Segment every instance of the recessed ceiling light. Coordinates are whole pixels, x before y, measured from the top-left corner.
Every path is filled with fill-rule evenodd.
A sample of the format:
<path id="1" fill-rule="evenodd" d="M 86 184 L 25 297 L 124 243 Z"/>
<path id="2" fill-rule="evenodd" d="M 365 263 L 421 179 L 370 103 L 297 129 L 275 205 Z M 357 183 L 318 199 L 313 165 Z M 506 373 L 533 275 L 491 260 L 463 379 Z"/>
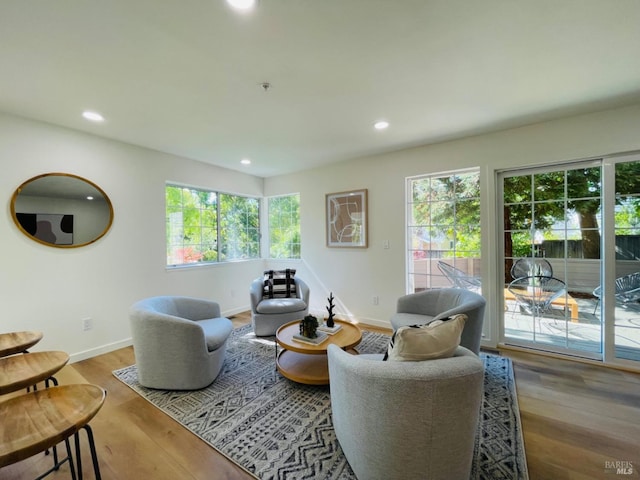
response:
<path id="1" fill-rule="evenodd" d="M 87 196 L 86 199 L 88 200 L 92 200 L 95 198 L 92 196 Z"/>
<path id="2" fill-rule="evenodd" d="M 85 119 L 96 122 L 102 122 L 104 121 L 104 117 L 99 113 L 92 111 L 85 111 L 81 114 Z"/>
<path id="3" fill-rule="evenodd" d="M 382 120 L 380 121 L 379 121 L 374 124 L 374 128 L 378 130 L 383 130 L 389 127 L 389 122 Z"/>
<path id="4" fill-rule="evenodd" d="M 226 0 L 229 5 L 234 9 L 246 11 L 251 9 L 255 6 L 256 2 L 256 0 Z"/>
<path id="5" fill-rule="evenodd" d="M 251 164 L 251 160 L 246 158 L 240 161 L 241 164 L 245 165 L 249 165 Z"/>

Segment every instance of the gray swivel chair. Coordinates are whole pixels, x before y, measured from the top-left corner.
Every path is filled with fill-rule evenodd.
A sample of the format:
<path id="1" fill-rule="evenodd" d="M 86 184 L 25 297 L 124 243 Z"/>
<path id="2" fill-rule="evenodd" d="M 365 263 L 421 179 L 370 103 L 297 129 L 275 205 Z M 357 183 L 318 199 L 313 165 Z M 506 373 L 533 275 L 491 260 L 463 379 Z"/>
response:
<path id="1" fill-rule="evenodd" d="M 381 361 L 383 355 L 351 355 L 335 345 L 328 345 L 328 357 L 332 419 L 336 436 L 347 460 L 358 478 L 365 480 L 387 480 L 392 479 L 415 480 L 469 480 L 483 391 L 483 364 L 479 357 L 463 347 L 458 347 L 453 357 L 413 362 Z"/>
<path id="2" fill-rule="evenodd" d="M 227 340 L 233 329 L 232 321 L 221 316 L 219 303 L 197 298 L 173 296 L 159 296 L 145 299 L 137 302 L 131 306 L 129 313 L 139 383 L 145 387 L 170 390 L 192 390 L 204 388 L 213 382 L 223 367 Z"/>
<path id="3" fill-rule="evenodd" d="M 398 299 L 396 313 L 391 317 L 390 321 L 394 331 L 403 326 L 428 324 L 435 320 L 446 318 L 456 314 L 466 314 L 468 318 L 462 333 L 460 345 L 478 355 L 480 348 L 486 301 L 482 296 L 470 290 L 458 288 L 443 288 L 441 289 L 434 289 L 406 295 Z"/>
<path id="4" fill-rule="evenodd" d="M 260 277 L 254 280 L 250 287 L 250 300 L 252 325 L 256 336 L 273 336 L 278 328 L 286 323 L 296 320 L 301 320 L 309 313 L 309 303 L 310 291 L 306 283 L 295 275 L 292 279 L 295 286 L 295 292 L 288 296 L 284 294 L 271 297 L 265 293 L 265 277 Z"/>

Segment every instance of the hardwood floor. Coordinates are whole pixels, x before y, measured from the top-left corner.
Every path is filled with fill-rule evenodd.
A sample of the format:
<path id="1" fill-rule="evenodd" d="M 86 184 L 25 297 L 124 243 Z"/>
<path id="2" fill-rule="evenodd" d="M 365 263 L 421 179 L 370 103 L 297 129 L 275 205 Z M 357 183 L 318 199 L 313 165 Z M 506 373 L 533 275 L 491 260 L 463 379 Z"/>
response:
<path id="1" fill-rule="evenodd" d="M 527 353 L 502 351 L 503 355 L 513 359 L 530 479 L 572 480 L 583 479 L 640 478 L 640 374 Z M 615 472 L 619 466 L 630 466 L 632 473 L 621 476 Z"/>
<path id="2" fill-rule="evenodd" d="M 505 351 L 501 353 L 513 359 L 530 479 L 537 480 L 640 478 L 640 375 L 606 368 L 518 352 Z M 142 479 L 166 480 L 187 479 L 211 480 L 215 479 L 244 480 L 254 478 L 147 402 L 113 376 L 112 371 L 135 363 L 132 347 L 128 347 L 67 366 L 56 376 L 61 384 L 89 382 L 103 386 L 108 392 L 105 405 L 92 422 L 103 479 L 135 480 Z M 0 469 L 0 479 L 5 480 L 33 479 L 51 466 L 51 457 L 40 454 L 20 463 Z M 86 440 L 83 434 L 83 468 L 85 478 L 92 479 L 93 475 Z M 632 474 L 618 477 L 614 462 L 631 462 Z M 236 328 L 250 321 L 247 313 L 232 318 Z M 68 466 L 46 478 L 69 478 Z"/>

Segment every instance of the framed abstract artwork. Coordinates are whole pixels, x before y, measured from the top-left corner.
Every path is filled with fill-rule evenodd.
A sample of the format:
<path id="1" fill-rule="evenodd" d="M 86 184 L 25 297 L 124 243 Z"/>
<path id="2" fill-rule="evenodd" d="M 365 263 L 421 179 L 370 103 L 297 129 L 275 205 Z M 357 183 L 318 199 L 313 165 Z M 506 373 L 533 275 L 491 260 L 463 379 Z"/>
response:
<path id="1" fill-rule="evenodd" d="M 366 248 L 368 245 L 368 234 L 367 189 L 362 189 L 344 192 L 332 193 L 326 195 L 326 223 L 327 247 L 337 247 Z"/>
<path id="2" fill-rule="evenodd" d="M 43 243 L 54 245 L 73 245 L 74 221 L 74 216 L 71 214 L 45 214 L 23 213 L 16 213 L 16 218 L 26 232 Z"/>

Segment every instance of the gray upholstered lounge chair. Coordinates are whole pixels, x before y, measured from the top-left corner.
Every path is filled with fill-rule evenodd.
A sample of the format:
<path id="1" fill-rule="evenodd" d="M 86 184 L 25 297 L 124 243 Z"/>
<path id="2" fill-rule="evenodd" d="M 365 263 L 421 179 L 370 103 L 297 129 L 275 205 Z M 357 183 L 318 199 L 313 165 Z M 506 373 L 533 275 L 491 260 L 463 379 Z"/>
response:
<path id="1" fill-rule="evenodd" d="M 486 300 L 480 295 L 469 290 L 458 288 L 444 288 L 428 290 L 407 295 L 398 299 L 396 313 L 391 317 L 390 321 L 394 331 L 403 326 L 428 324 L 435 320 L 449 317 L 456 314 L 465 313 L 467 317 L 461 339 L 460 345 L 470 350 L 475 354 L 479 353 L 481 340 Z"/>
<path id="2" fill-rule="evenodd" d="M 294 296 L 288 297 L 265 298 L 264 293 L 264 277 L 260 277 L 254 280 L 250 287 L 250 300 L 252 324 L 256 336 L 270 336 L 275 335 L 277 329 L 286 323 L 296 320 L 301 320 L 309 313 L 309 299 L 310 293 L 309 288 L 305 282 L 295 275 L 294 280 L 296 292 Z"/>
<path id="3" fill-rule="evenodd" d="M 451 358 L 410 362 L 381 361 L 383 355 L 351 355 L 334 345 L 328 345 L 328 355 L 332 417 L 336 436 L 345 455 L 357 478 L 365 480 L 387 480 L 392 479 L 415 480 L 469 480 L 483 389 L 483 363 L 476 355 L 460 346 Z"/>
<path id="4" fill-rule="evenodd" d="M 151 388 L 173 390 L 191 390 L 203 388 L 212 383 L 222 368 L 225 354 L 226 342 L 233 329 L 232 321 L 221 316 L 219 303 L 197 298 L 173 296 L 159 296 L 145 299 L 133 304 L 129 310 L 134 350 L 138 372 L 138 379 L 141 385 Z"/>

